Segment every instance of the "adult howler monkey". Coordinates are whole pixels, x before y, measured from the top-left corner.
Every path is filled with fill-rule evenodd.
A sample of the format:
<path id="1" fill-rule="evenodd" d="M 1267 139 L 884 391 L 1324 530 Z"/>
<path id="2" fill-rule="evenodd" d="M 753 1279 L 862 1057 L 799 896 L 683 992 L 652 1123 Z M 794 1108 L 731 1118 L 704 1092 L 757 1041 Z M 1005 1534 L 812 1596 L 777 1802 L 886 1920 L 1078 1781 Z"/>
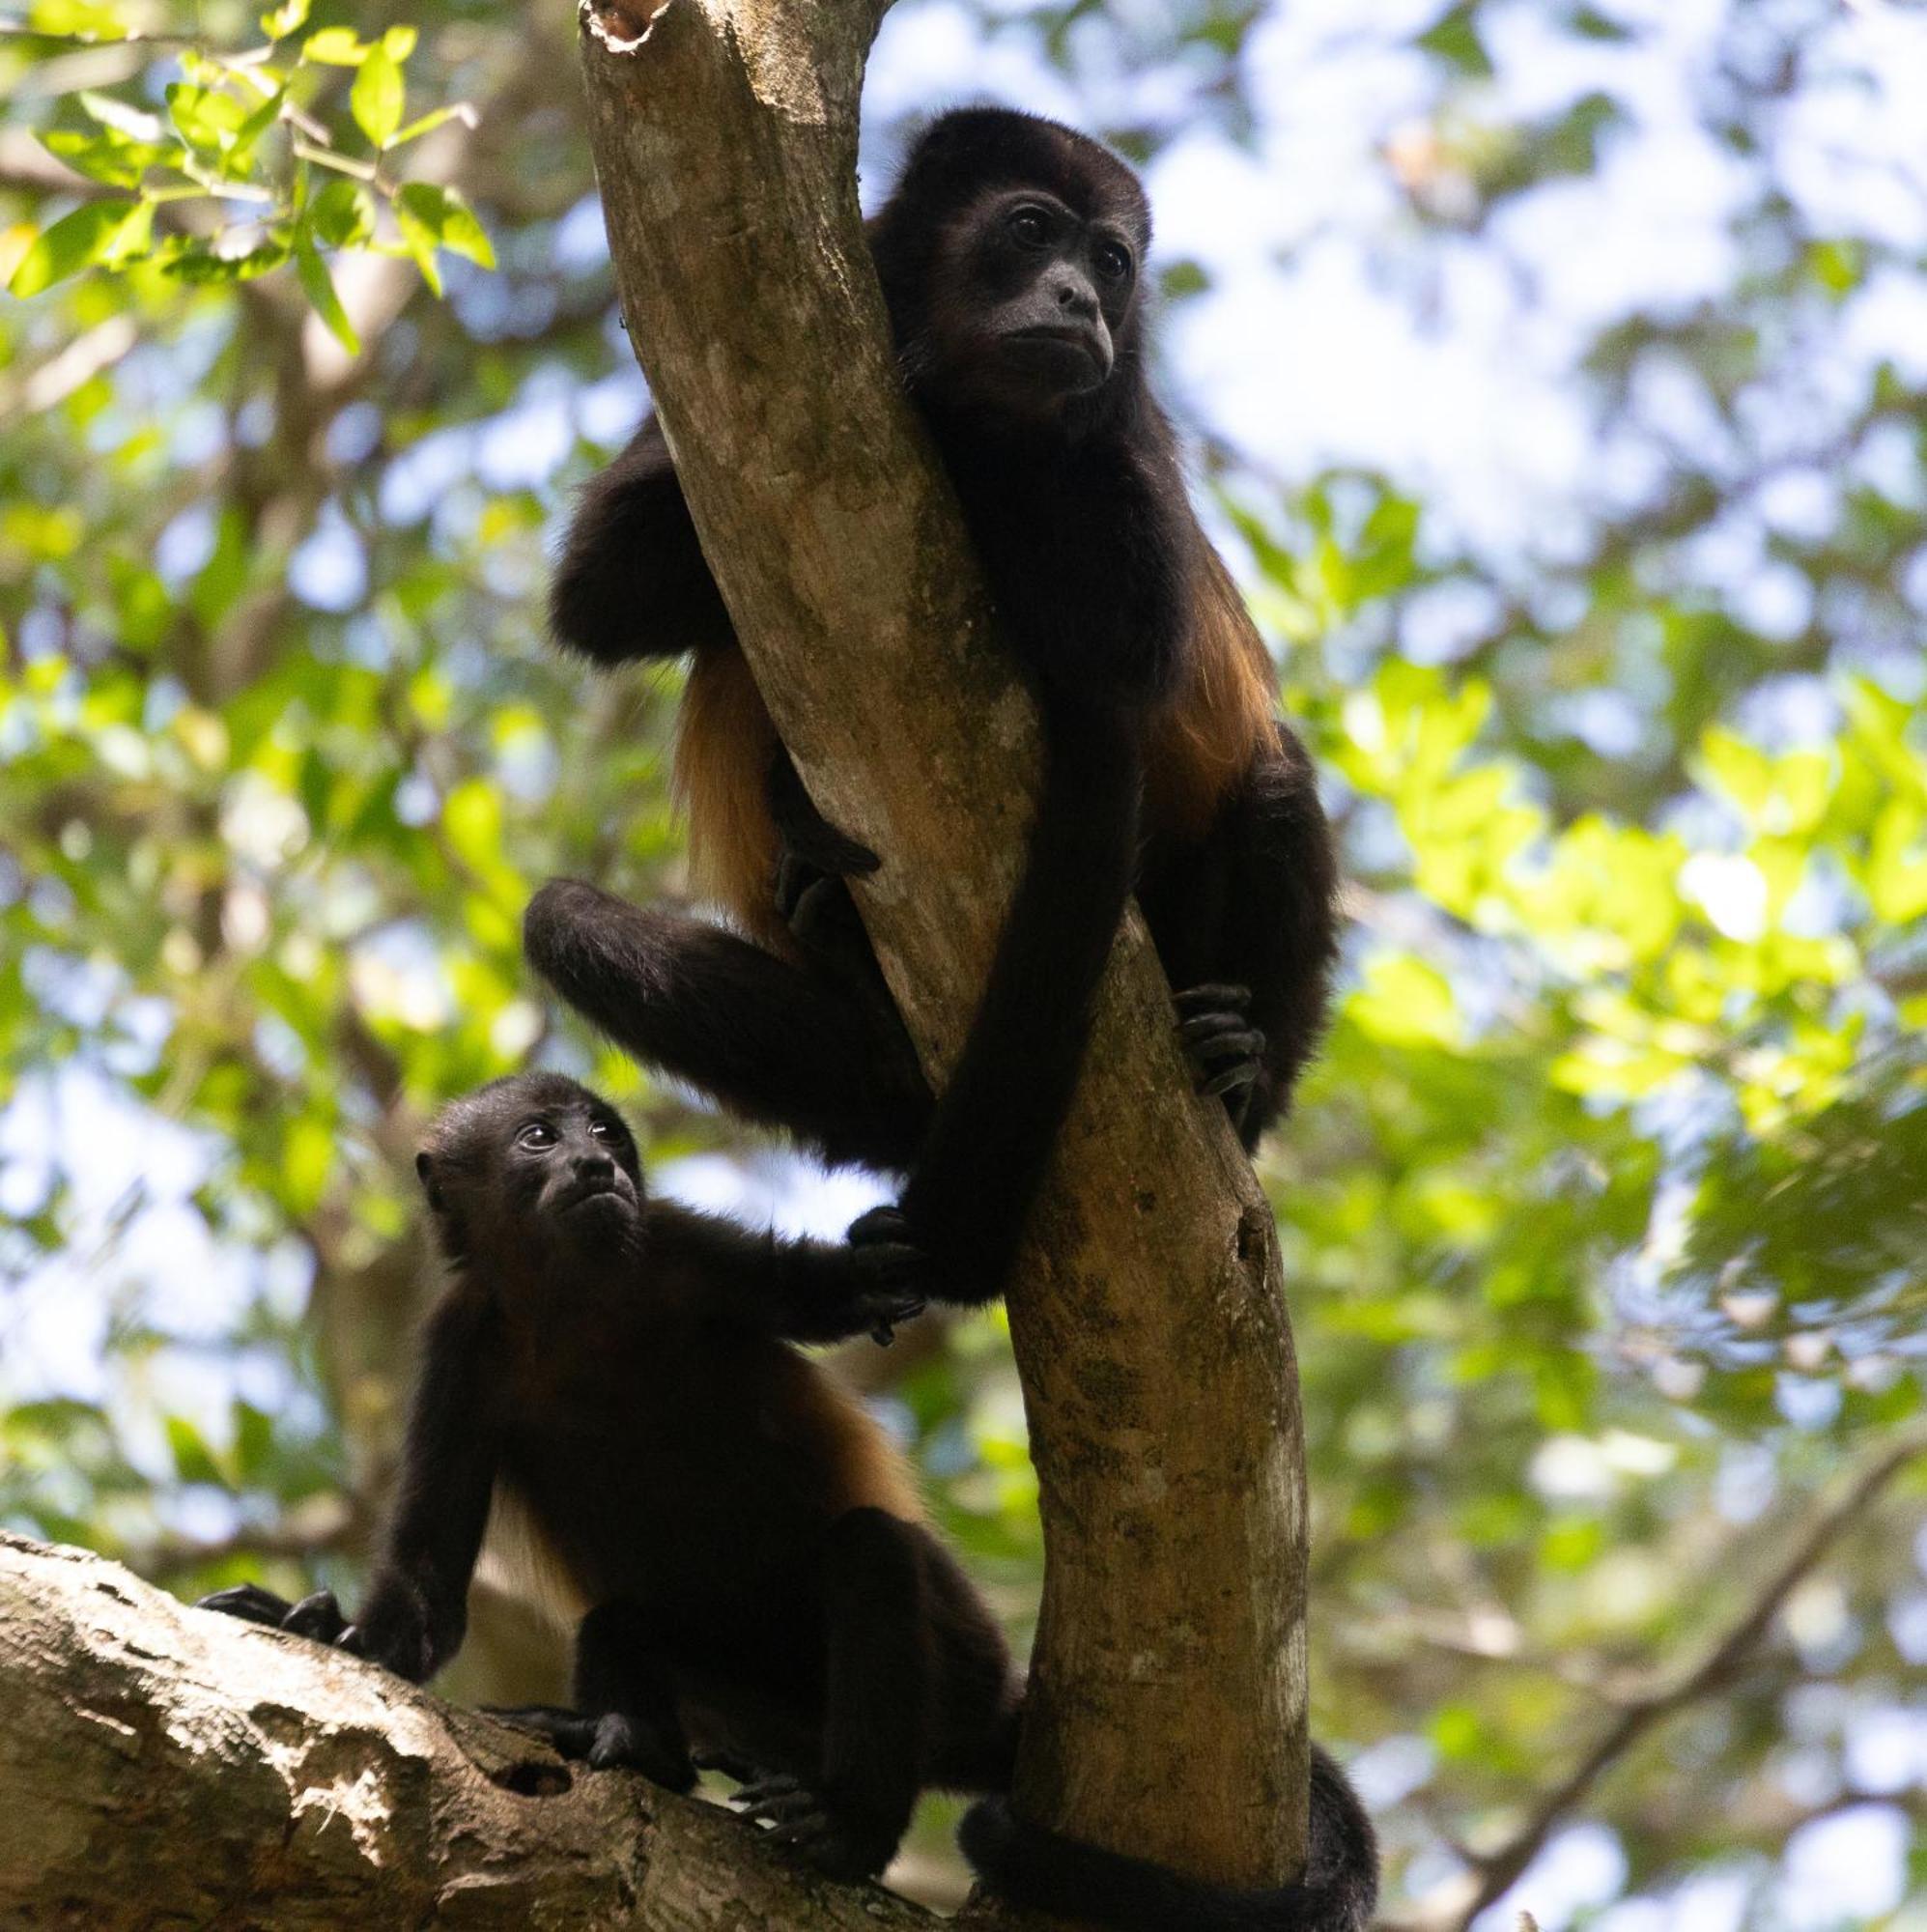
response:
<path id="1" fill-rule="evenodd" d="M 875 863 L 815 814 L 764 709 L 701 552 L 655 416 L 582 496 L 553 584 L 552 626 L 562 644 L 602 664 L 694 654 L 679 721 L 675 770 L 699 881 L 733 912 L 747 938 L 670 911 L 636 909 L 581 882 L 555 881 L 530 905 L 525 931 L 530 962 L 570 1004 L 635 1054 L 707 1091 L 734 1114 L 794 1131 L 829 1156 L 919 1174 L 905 1208 L 921 1246 L 949 1246 L 966 1167 L 993 1158 L 1012 1172 L 1042 1158 L 1073 1080 L 1088 989 L 1064 965 L 1111 939 L 1110 895 L 1083 875 L 1127 833 L 1095 822 L 1136 789 L 1118 774 L 1106 738 L 1124 740 L 1143 762 L 1143 846 L 1132 853 L 1136 890 L 1177 1000 L 1180 1036 L 1203 1089 L 1223 1094 L 1248 1147 L 1279 1113 L 1320 1028 L 1334 936 L 1334 860 L 1306 753 L 1273 711 L 1271 666 L 1227 573 L 1189 508 L 1172 430 L 1146 384 L 1142 279 L 1150 217 L 1138 179 L 1116 155 L 1070 129 L 1011 111 L 977 108 L 945 115 L 923 136 L 867 232 L 905 379 L 948 468 L 1002 618 L 1044 702 L 1048 773 L 1031 862 L 979 1019 L 933 1129 L 931 1097 L 838 877 Z M 1026 1122 L 1019 1146 L 1001 1145 L 1010 1119 Z M 994 1111 L 1009 1095 L 1024 1096 L 1021 1116 Z M 1053 802 L 1080 824 L 1051 828 Z"/>
<path id="2" fill-rule="evenodd" d="M 872 1875 L 890 1861 L 923 1787 L 1004 1794 L 1011 1778 L 1022 1696 L 995 1621 L 949 1552 L 925 1524 L 912 1479 L 875 1422 L 790 1344 L 838 1339 L 915 1311 L 895 1274 L 896 1251 L 781 1240 L 647 1198 L 634 1142 L 613 1109 L 568 1079 L 536 1073 L 499 1082 L 443 1111 L 418 1162 L 450 1278 L 428 1321 L 398 1487 L 369 1594 L 352 1625 L 326 1591 L 293 1605 L 253 1584 L 219 1592 L 203 1605 L 344 1646 L 419 1683 L 449 1662 L 464 1637 L 467 1590 L 494 1510 L 519 1517 L 579 1610 L 574 1709 L 504 1713 L 594 1766 L 627 1765 L 678 1791 L 694 1787 L 698 1760 L 754 1779 L 738 1801 L 777 1837 L 840 1877 Z M 1261 1892 L 1229 1891 L 1020 1822 L 995 1795 L 970 1814 L 962 1842 L 989 1883 L 1018 1900 L 1143 1932 L 1363 1932 L 1376 1889 L 1374 1834 L 1342 1773 L 1320 1752 L 1314 1759 L 1310 1866 L 1303 1883 Z"/>

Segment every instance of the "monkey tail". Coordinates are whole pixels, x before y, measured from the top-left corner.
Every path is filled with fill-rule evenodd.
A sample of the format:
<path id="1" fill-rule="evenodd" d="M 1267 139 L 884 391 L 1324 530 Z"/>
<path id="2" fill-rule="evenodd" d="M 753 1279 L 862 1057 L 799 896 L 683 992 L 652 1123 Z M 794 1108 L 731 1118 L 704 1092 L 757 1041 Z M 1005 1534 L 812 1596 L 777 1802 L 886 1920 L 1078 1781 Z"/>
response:
<path id="1" fill-rule="evenodd" d="M 958 1833 L 965 1857 L 992 1892 L 1025 1908 L 1115 1928 L 1115 1932 L 1368 1932 L 1377 1894 L 1378 1867 L 1375 1834 L 1348 1781 L 1323 1749 L 1312 1747 L 1308 1863 L 1303 1879 L 1281 1887 L 1244 1890 L 1195 1880 L 1144 1860 L 1080 1842 L 1020 1818 L 1003 1794 L 982 1799 L 968 1811 Z"/>

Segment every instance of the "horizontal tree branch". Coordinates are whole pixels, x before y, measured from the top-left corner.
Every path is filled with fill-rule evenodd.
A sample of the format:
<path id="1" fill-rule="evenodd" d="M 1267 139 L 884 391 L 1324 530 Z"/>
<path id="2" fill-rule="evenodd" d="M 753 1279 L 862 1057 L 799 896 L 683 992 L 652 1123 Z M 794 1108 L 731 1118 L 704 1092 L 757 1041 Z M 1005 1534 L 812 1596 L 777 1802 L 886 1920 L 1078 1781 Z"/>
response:
<path id="1" fill-rule="evenodd" d="M 0 1924 L 82 1925 L 99 1932 L 175 1923 L 339 1932 L 341 1926 L 629 1928 L 674 1932 L 720 1926 L 765 1926 L 794 1932 L 928 1932 L 934 1918 L 874 1887 L 834 1886 L 756 1843 L 753 1829 L 712 1804 L 675 1797 L 631 1773 L 586 1773 L 510 1726 L 450 1705 L 371 1664 L 305 1640 L 186 1607 L 105 1558 L 0 1533 Z"/>

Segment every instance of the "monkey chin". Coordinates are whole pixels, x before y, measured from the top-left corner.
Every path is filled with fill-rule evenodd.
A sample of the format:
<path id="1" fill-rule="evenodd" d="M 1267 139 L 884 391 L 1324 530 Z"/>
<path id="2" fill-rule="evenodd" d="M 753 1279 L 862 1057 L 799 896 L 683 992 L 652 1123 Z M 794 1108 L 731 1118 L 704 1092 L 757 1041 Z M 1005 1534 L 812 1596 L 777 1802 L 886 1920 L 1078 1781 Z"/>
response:
<path id="1" fill-rule="evenodd" d="M 567 1244 L 578 1250 L 614 1250 L 627 1247 L 638 1226 L 638 1205 L 629 1197 L 612 1189 L 587 1194 L 553 1210 L 553 1223 Z"/>

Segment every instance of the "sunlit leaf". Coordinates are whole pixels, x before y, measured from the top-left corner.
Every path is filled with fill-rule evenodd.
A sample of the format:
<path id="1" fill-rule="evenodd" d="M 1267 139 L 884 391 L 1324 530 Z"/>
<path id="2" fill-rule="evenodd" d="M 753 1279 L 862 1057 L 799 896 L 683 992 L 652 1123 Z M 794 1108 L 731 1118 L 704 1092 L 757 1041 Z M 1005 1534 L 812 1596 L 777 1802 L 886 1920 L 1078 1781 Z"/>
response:
<path id="1" fill-rule="evenodd" d="M 351 92 L 351 109 L 355 122 L 374 147 L 384 148 L 401 125 L 404 107 L 405 90 L 401 69 L 384 44 L 371 48 L 362 61 Z"/>
<path id="2" fill-rule="evenodd" d="M 295 251 L 299 279 L 313 308 L 344 350 L 351 355 L 359 355 L 359 339 L 337 294 L 326 264 L 315 249 L 303 246 Z"/>
<path id="3" fill-rule="evenodd" d="M 8 285 L 10 293 L 20 298 L 32 297 L 89 267 L 110 261 L 121 247 L 124 236 L 144 245 L 145 237 L 151 230 L 152 209 L 145 205 L 113 199 L 85 203 L 42 232 L 15 268 Z"/>

